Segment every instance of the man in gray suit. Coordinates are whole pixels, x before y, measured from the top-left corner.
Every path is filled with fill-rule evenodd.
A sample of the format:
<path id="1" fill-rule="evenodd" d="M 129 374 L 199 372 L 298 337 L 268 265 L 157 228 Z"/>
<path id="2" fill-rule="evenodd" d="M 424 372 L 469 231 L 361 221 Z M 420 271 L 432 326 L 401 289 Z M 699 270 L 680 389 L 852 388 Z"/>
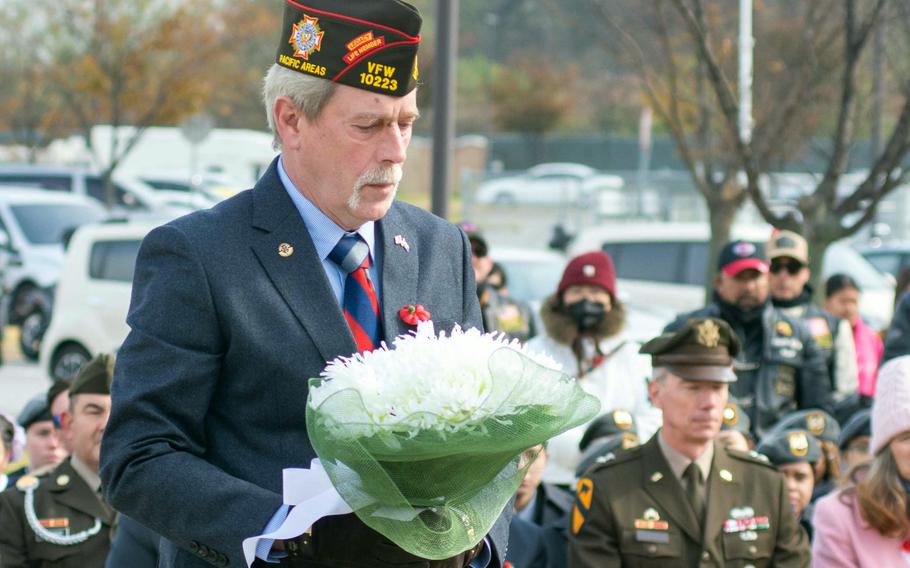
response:
<path id="1" fill-rule="evenodd" d="M 162 536 L 160 567 L 244 566 L 241 541 L 275 528 L 288 514 L 281 497 L 282 469 L 308 466 L 315 456 L 304 425 L 308 378 L 318 375 L 327 361 L 365 348 L 414 329 L 398 315 L 403 306 L 421 304 L 429 310 L 438 329 L 481 326 L 468 241 L 458 228 L 419 209 L 393 200 L 417 113 L 416 92 L 420 16 L 414 8 L 397 0 L 288 0 L 277 61 L 265 78 L 264 97 L 270 124 L 282 153 L 251 191 L 153 230 L 145 239 L 138 257 L 128 322 L 132 330 L 119 353 L 113 390 L 113 410 L 103 441 L 101 473 L 106 496 L 114 506 Z M 353 514 L 318 520 L 310 535 L 283 542 L 259 541 L 254 566 L 273 560 L 287 566 L 352 568 L 392 566 L 499 567 L 506 549 L 508 519 L 502 518 L 477 547 L 449 560 L 428 562 L 408 554 L 362 524 Z M 355 289 L 363 301 L 358 306 L 348 303 Z M 339 259 L 337 249 L 345 242 L 353 243 Z M 350 262 L 356 248 L 364 255 Z"/>

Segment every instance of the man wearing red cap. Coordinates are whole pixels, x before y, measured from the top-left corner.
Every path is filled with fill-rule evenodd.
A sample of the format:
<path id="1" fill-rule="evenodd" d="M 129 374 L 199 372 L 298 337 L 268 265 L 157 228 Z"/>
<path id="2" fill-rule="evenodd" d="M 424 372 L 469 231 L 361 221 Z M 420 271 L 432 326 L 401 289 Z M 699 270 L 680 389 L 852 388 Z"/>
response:
<path id="1" fill-rule="evenodd" d="M 646 357 L 638 353 L 638 344 L 621 334 L 625 323 L 625 308 L 616 293 L 616 277 L 613 263 L 608 253 L 596 251 L 580 255 L 569 262 L 555 293 L 544 301 L 540 311 L 545 333 L 530 340 L 527 347 L 547 354 L 561 364 L 566 373 L 578 377 L 582 388 L 601 399 L 601 413 L 607 414 L 620 408 L 633 414 L 641 438 L 646 441 L 660 425 L 660 413 L 649 403 L 646 383 L 652 369 Z M 548 462 L 542 478 L 547 483 L 571 487 L 575 481 L 575 471 L 581 457 L 580 443 L 588 424 L 583 424 L 552 439 L 548 445 Z"/>
<path id="2" fill-rule="evenodd" d="M 713 301 L 705 308 L 679 316 L 664 331 L 677 331 L 692 317 L 719 317 L 731 325 L 743 347 L 740 358 L 734 365 L 738 379 L 731 388 L 731 397 L 751 419 L 752 431 L 757 438 L 786 414 L 798 409 L 815 408 L 831 411 L 831 386 L 824 357 L 806 324 L 774 307 L 769 300 L 768 265 L 763 255 L 752 242 L 732 241 L 723 247 L 719 259 Z"/>

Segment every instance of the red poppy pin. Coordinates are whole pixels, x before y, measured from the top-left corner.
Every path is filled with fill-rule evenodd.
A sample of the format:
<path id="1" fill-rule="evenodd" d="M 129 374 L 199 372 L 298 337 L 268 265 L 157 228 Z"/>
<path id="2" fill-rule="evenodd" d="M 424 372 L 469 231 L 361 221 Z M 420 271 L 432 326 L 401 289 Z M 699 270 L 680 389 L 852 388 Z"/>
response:
<path id="1" fill-rule="evenodd" d="M 400 310 L 399 311 L 399 315 L 402 321 L 409 325 L 415 326 L 422 322 L 429 320 L 431 316 L 430 312 L 425 309 L 420 303 L 415 305 L 407 305 Z"/>

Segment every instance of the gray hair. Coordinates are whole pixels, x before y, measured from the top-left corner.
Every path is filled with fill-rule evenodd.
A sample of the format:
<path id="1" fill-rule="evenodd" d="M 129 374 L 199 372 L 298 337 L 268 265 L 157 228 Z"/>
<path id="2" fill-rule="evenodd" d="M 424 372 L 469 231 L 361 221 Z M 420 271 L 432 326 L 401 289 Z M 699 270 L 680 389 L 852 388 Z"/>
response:
<path id="1" fill-rule="evenodd" d="M 273 149 L 281 150 L 282 143 L 278 134 L 273 113 L 276 100 L 283 96 L 290 98 L 306 117 L 312 120 L 318 117 L 335 90 L 335 84 L 330 81 L 285 68 L 275 63 L 269 69 L 265 76 L 263 83 L 263 100 L 270 130 L 273 134 Z"/>
<path id="2" fill-rule="evenodd" d="M 669 370 L 665 367 L 652 367 L 652 381 L 663 383 L 667 378 L 670 374 Z"/>

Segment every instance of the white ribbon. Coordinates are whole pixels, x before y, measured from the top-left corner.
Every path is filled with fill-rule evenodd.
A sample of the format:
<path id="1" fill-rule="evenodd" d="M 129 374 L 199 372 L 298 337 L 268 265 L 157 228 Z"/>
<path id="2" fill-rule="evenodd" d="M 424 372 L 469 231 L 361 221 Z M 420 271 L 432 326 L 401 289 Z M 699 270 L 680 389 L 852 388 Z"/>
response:
<path id="1" fill-rule="evenodd" d="M 283 469 L 283 499 L 285 504 L 294 507 L 278 529 L 268 533 L 248 538 L 243 541 L 242 546 L 247 566 L 250 567 L 255 560 L 256 547 L 260 539 L 283 540 L 289 539 L 302 535 L 319 519 L 328 516 L 352 513 L 352 510 L 335 489 L 319 460 L 313 458 L 309 469 Z"/>

